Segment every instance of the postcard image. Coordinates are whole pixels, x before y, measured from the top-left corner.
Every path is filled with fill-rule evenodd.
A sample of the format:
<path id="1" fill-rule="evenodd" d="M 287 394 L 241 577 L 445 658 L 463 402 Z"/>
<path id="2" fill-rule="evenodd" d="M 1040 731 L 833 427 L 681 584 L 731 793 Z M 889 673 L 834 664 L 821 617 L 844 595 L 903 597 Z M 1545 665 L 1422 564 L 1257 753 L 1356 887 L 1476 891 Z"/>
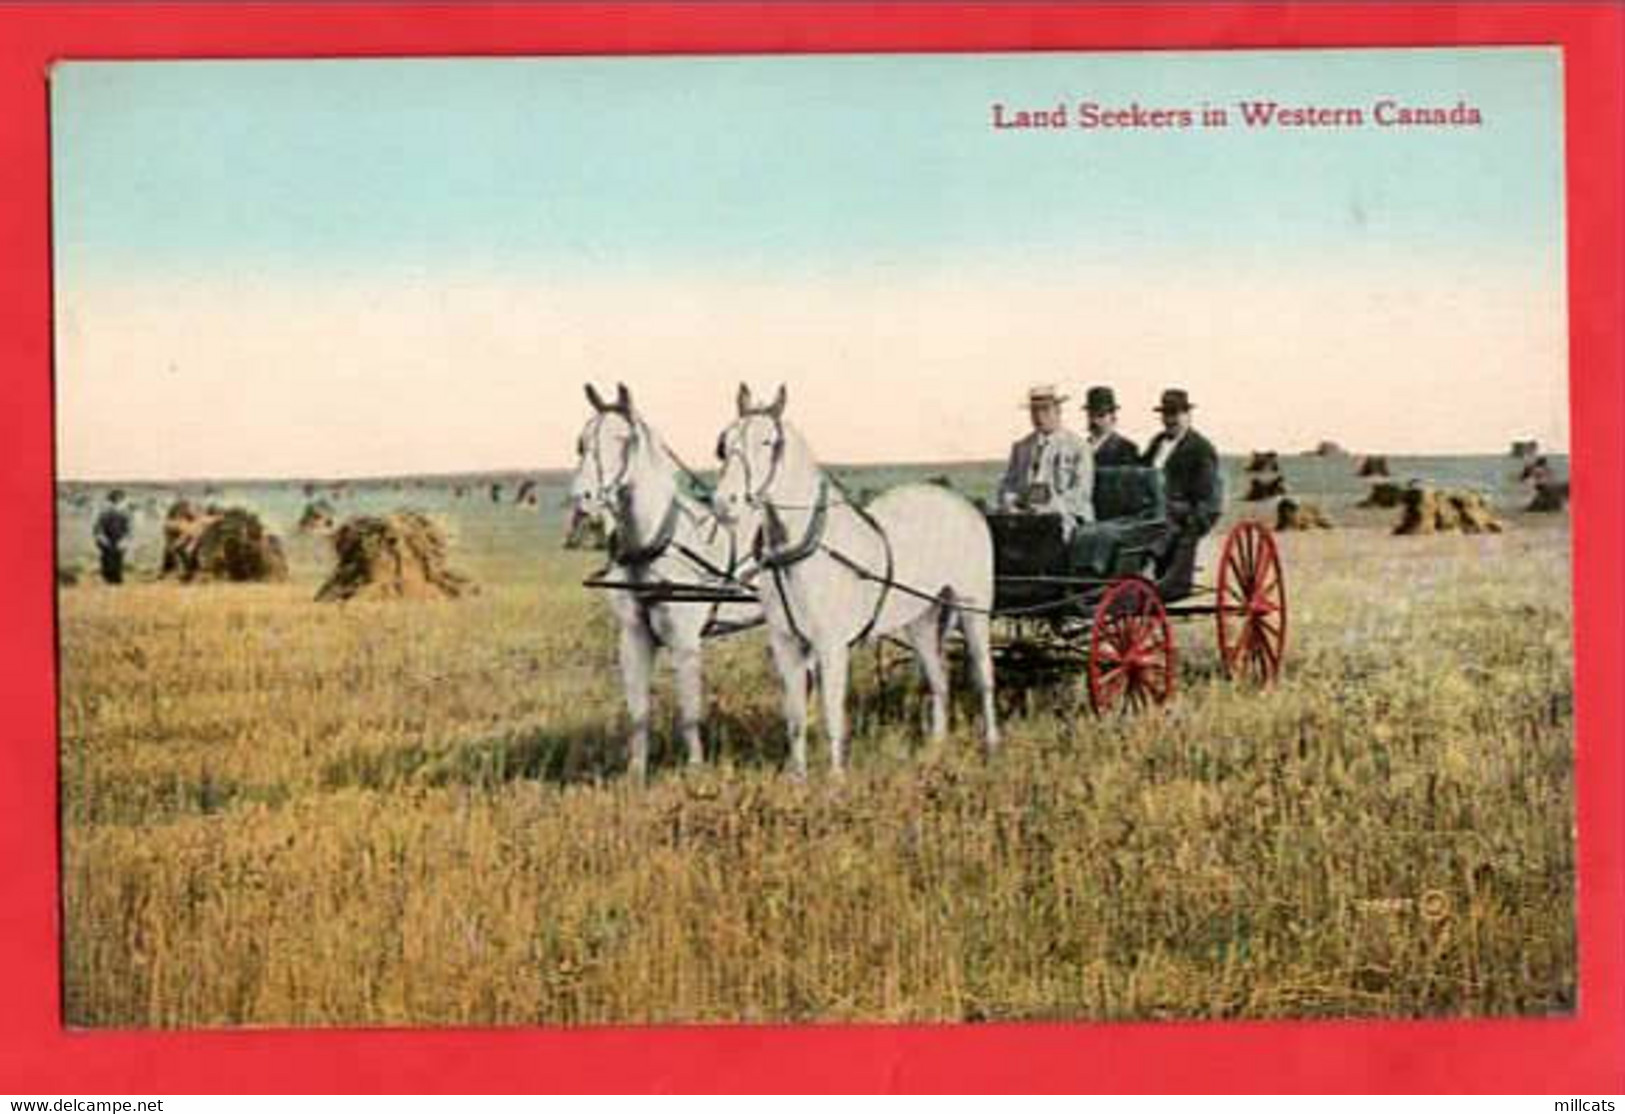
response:
<path id="1" fill-rule="evenodd" d="M 1551 1016 L 1576 1009 L 1573 661 L 1561 51 L 1551 47 L 1267 51 L 65 62 L 51 72 L 64 1016 L 72 1027 L 122 1028 L 1201 1020 Z"/>

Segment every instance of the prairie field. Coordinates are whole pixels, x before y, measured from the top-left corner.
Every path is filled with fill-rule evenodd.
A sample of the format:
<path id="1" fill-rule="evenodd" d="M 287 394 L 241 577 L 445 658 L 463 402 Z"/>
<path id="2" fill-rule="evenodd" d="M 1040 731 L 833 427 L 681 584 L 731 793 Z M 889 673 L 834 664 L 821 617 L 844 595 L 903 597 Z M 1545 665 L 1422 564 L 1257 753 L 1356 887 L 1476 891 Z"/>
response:
<path id="1" fill-rule="evenodd" d="M 325 542 L 289 528 L 303 501 L 294 483 L 222 490 L 221 500 L 257 506 L 284 534 L 293 575 L 285 584 L 188 586 L 155 581 L 158 520 L 140 518 L 133 581 L 112 589 L 87 576 L 59 593 L 65 1017 L 74 1026 L 514 1025 L 673 1022 L 1076 1020 L 1546 1015 L 1575 1009 L 1572 622 L 1567 515 L 1525 515 L 1505 458 L 1417 464 L 1484 480 L 1508 524 L 1503 535 L 1392 538 L 1393 511 L 1358 510 L 1348 462 L 1286 461 L 1288 480 L 1332 513 L 1337 530 L 1281 536 L 1292 609 L 1286 675 L 1270 692 L 1235 686 L 1220 676 L 1211 621 L 1179 624 L 1179 693 L 1166 708 L 1135 717 L 1091 717 L 1077 681 L 1032 690 L 1003 677 L 1006 746 L 984 761 L 967 698 L 944 746 L 924 741 L 922 689 L 902 654 L 883 647 L 856 655 L 851 776 L 835 784 L 815 729 L 809 782 L 787 779 L 777 681 L 759 631 L 718 641 L 707 658 L 709 763 L 691 772 L 678 761 L 669 678 L 662 676 L 653 778 L 645 788 L 627 783 L 614 629 L 603 602 L 579 584 L 602 555 L 561 549 L 558 476 L 544 481 L 539 508 L 452 496 L 447 482 L 355 484 L 338 511 L 422 505 L 451 529 L 453 563 L 481 587 L 461 601 L 321 604 L 312 599 L 331 562 Z M 63 504 L 59 557 L 89 574 L 89 506 Z M 974 491 L 987 471 L 931 469 Z M 1233 502 L 1226 523 L 1271 507 Z"/>

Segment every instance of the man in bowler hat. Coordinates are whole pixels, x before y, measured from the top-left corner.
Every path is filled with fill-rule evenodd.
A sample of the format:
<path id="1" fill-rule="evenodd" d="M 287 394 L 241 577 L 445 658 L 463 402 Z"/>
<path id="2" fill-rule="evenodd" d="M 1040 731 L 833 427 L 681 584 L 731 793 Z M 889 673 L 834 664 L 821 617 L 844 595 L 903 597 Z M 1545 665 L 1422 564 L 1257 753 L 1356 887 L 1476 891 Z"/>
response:
<path id="1" fill-rule="evenodd" d="M 1131 440 L 1116 431 L 1118 407 L 1113 390 L 1110 386 L 1095 386 L 1087 389 L 1085 406 L 1088 428 L 1088 439 L 1093 450 L 1094 462 L 1097 467 L 1133 466 L 1139 463 L 1140 453 L 1138 446 Z"/>
<path id="2" fill-rule="evenodd" d="M 1170 600 L 1188 597 L 1192 586 L 1198 542 L 1216 523 L 1222 512 L 1222 491 L 1218 455 L 1212 443 L 1192 427 L 1193 406 L 1185 389 L 1170 388 L 1163 392 L 1157 410 L 1165 428 L 1154 437 L 1142 456 L 1142 463 L 1160 468 L 1164 475 L 1170 533 L 1167 542 L 1157 557 L 1156 572 L 1162 596 Z"/>

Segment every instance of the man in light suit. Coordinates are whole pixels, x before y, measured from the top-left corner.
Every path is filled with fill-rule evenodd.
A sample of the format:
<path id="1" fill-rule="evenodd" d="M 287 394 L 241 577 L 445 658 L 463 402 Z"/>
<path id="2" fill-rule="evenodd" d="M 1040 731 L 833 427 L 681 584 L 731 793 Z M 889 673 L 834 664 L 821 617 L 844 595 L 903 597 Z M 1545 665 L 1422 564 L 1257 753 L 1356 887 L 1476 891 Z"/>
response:
<path id="1" fill-rule="evenodd" d="M 1163 597 L 1171 601 L 1187 597 L 1191 591 L 1198 543 L 1217 521 L 1223 510 L 1218 456 L 1214 445 L 1192 427 L 1193 405 L 1184 389 L 1165 389 L 1157 410 L 1165 427 L 1148 445 L 1141 463 L 1163 469 L 1170 533 L 1167 544 L 1157 558 L 1156 572 Z"/>
<path id="2" fill-rule="evenodd" d="M 1088 426 L 1088 439 L 1092 447 L 1095 465 L 1099 467 L 1133 466 L 1139 464 L 1140 454 L 1138 446 L 1131 440 L 1116 431 L 1118 409 L 1113 389 L 1107 386 L 1095 386 L 1088 389 L 1085 404 Z"/>
<path id="3" fill-rule="evenodd" d="M 1077 523 L 1094 521 L 1092 498 L 1094 474 L 1093 452 L 1087 440 L 1062 425 L 1061 408 L 1066 399 L 1052 384 L 1030 389 L 1027 402 L 1033 431 L 1012 446 L 1006 471 L 997 493 L 1000 510 L 1061 515 L 1064 535 L 1069 538 Z"/>

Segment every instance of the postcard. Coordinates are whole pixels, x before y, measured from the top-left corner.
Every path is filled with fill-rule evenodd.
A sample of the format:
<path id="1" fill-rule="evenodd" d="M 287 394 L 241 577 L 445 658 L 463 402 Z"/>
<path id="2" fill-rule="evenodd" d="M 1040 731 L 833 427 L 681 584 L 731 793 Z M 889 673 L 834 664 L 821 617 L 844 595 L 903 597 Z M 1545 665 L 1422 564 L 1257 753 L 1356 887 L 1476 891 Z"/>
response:
<path id="1" fill-rule="evenodd" d="M 50 78 L 64 1022 L 89 1029 L 1565 1017 L 1577 1010 L 1575 695 L 1562 51 L 1512 48 L 62 62 Z"/>

